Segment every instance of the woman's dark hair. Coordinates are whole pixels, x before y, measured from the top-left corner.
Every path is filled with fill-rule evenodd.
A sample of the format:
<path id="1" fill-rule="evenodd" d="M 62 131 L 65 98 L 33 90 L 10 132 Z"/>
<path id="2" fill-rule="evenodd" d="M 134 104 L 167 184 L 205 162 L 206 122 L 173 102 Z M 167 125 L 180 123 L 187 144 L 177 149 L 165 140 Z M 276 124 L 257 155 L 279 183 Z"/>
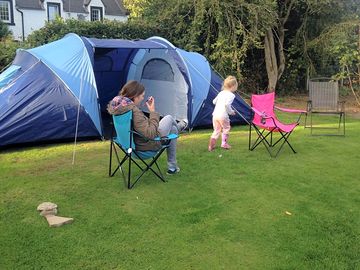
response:
<path id="1" fill-rule="evenodd" d="M 126 97 L 132 100 L 136 97 L 140 95 L 145 92 L 145 87 L 137 81 L 132 80 L 128 82 L 127 82 L 122 88 L 119 93 L 120 96 Z"/>

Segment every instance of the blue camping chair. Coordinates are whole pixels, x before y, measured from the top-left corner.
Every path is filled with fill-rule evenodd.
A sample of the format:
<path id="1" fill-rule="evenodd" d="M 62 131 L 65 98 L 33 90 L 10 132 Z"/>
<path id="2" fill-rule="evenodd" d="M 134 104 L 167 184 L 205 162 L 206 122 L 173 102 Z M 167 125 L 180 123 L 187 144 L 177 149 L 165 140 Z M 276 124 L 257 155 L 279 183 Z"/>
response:
<path id="1" fill-rule="evenodd" d="M 130 190 L 148 170 L 152 171 L 161 181 L 166 182 L 157 163 L 157 159 L 161 156 L 165 149 L 169 147 L 171 140 L 178 138 L 178 134 L 170 134 L 165 137 L 158 137 L 151 139 L 145 137 L 134 130 L 132 120 L 132 110 L 120 115 L 113 115 L 113 121 L 116 134 L 116 137 L 112 136 L 111 138 L 110 151 L 109 174 L 110 177 L 114 176 L 116 172 L 120 169 L 122 173 L 123 177 L 126 183 L 126 177 L 123 168 L 124 163 L 128 160 L 128 167 L 127 186 Z M 150 141 L 160 141 L 162 145 L 160 149 L 156 151 L 137 151 L 133 139 L 134 135 L 140 136 Z M 133 162 L 142 172 L 136 177 L 134 181 L 131 180 L 131 174 L 132 170 L 131 168 Z M 118 164 L 114 171 L 112 171 L 112 161 L 113 151 L 115 154 Z M 121 161 L 120 161 L 117 149 L 118 147 L 125 155 Z M 155 163 L 157 171 L 152 168 Z M 150 159 L 150 163 L 145 161 Z"/>

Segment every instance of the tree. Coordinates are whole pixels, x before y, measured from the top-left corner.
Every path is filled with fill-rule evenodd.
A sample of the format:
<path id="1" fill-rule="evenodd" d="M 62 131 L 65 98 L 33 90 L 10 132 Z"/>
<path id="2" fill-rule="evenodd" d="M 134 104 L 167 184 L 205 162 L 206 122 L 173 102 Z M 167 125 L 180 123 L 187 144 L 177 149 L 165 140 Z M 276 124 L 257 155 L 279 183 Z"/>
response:
<path id="1" fill-rule="evenodd" d="M 19 44 L 18 43 L 13 41 L 10 37 L 6 37 L 8 38 L 3 38 L 0 43 L 0 73 L 12 62 L 15 56 L 17 48 L 19 47 Z"/>
<path id="2" fill-rule="evenodd" d="M 11 35 L 11 31 L 9 31 L 8 26 L 4 22 L 0 21 L 0 73 L 2 72 L 4 68 L 8 66 L 8 64 L 13 60 L 17 48 L 17 44 L 13 41 Z"/>
<path id="3" fill-rule="evenodd" d="M 310 42 L 309 47 L 319 54 L 326 54 L 330 59 L 336 63 L 339 68 L 338 72 L 334 74 L 334 78 L 339 79 L 346 79 L 351 90 L 358 104 L 360 105 L 360 101 L 354 89 L 353 83 L 360 85 L 360 19 L 353 19 L 352 16 L 349 20 L 338 23 L 331 26 L 326 29 L 315 39 Z"/>
<path id="4" fill-rule="evenodd" d="M 216 70 L 223 74 L 231 74 L 235 72 L 240 78 L 242 74 L 242 66 L 246 57 L 247 53 L 250 48 L 261 46 L 261 41 L 266 29 L 273 25 L 276 19 L 273 12 L 273 0 L 254 1 L 234 0 L 185 0 L 181 1 L 173 0 L 164 1 L 160 0 L 137 0 L 137 2 L 144 7 L 141 15 L 131 16 L 134 20 L 141 20 L 158 27 L 164 37 L 170 40 L 176 45 L 191 51 L 200 52 L 210 59 Z"/>
<path id="5" fill-rule="evenodd" d="M 264 51 L 266 67 L 268 79 L 268 91 L 275 91 L 276 86 L 278 81 L 281 77 L 285 69 L 285 54 L 284 50 L 285 30 L 286 32 L 285 25 L 287 22 L 291 12 L 295 5 L 296 1 L 294 0 L 281 0 L 276 2 L 277 16 L 277 22 L 273 26 L 266 30 L 266 33 L 264 39 Z M 274 34 L 277 42 L 275 42 Z"/>
<path id="6" fill-rule="evenodd" d="M 150 2 L 147 0 L 124 0 L 124 5 L 130 12 L 130 18 L 138 18 L 142 16 L 144 12 L 144 10 L 148 4 Z"/>

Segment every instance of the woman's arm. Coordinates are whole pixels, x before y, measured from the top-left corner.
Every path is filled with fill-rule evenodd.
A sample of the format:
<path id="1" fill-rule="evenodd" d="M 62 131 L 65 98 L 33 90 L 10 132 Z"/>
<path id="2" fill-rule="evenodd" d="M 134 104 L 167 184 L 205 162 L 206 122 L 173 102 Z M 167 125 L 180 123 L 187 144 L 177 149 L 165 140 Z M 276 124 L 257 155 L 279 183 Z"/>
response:
<path id="1" fill-rule="evenodd" d="M 143 112 L 138 108 L 135 106 L 133 109 L 133 118 L 134 130 L 139 133 L 148 138 L 152 139 L 158 136 L 159 134 L 158 129 L 159 125 L 159 121 L 160 115 L 156 112 L 150 112 L 149 118 L 145 116 Z"/>

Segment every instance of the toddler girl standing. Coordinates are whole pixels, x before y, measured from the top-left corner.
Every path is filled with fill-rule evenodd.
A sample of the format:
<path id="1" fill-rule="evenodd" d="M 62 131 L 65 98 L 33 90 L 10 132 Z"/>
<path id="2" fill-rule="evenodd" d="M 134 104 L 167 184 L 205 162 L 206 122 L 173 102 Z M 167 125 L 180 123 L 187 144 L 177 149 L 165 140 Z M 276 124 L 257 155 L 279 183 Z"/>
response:
<path id="1" fill-rule="evenodd" d="M 235 111 L 230 107 L 235 97 L 234 93 L 237 89 L 238 83 L 234 76 L 228 76 L 223 83 L 222 91 L 217 95 L 213 102 L 215 106 L 213 113 L 213 126 L 214 130 L 209 141 L 208 150 L 211 151 L 215 148 L 216 141 L 222 132 L 222 138 L 221 147 L 225 149 L 230 149 L 231 147 L 228 143 L 228 139 L 230 128 L 231 128 L 230 123 L 229 115 L 235 115 Z"/>

